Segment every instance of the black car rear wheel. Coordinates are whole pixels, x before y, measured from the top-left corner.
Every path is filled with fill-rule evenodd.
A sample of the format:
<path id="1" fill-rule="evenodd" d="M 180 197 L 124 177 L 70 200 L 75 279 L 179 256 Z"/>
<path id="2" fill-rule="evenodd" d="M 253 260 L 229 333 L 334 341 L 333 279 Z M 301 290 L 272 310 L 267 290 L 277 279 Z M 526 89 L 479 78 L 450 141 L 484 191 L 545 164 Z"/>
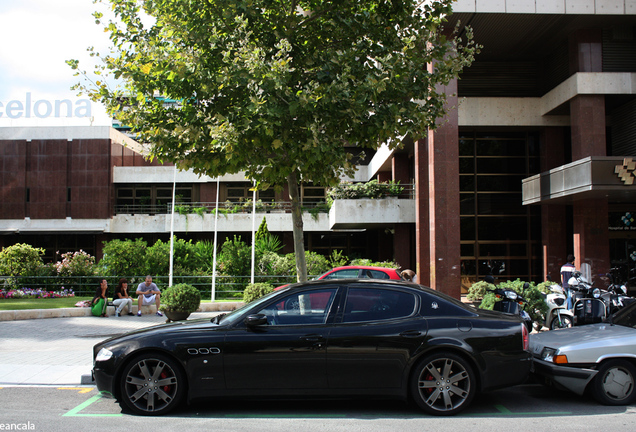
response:
<path id="1" fill-rule="evenodd" d="M 137 414 L 144 415 L 162 415 L 174 409 L 184 398 L 186 383 L 180 368 L 174 360 L 164 355 L 157 353 L 148 353 L 137 356 L 124 367 L 121 380 L 121 401 L 125 407 Z"/>
<path id="2" fill-rule="evenodd" d="M 465 359 L 452 353 L 440 352 L 431 355 L 422 360 L 415 369 L 411 379 L 411 394 L 416 404 L 427 413 L 434 415 L 454 415 L 469 406 L 477 391 L 475 375 L 471 366 Z"/>
<path id="3" fill-rule="evenodd" d="M 632 403 L 636 400 L 636 391 L 635 387 L 636 381 L 636 367 L 628 361 L 624 360 L 612 360 L 604 363 L 599 367 L 599 371 L 595 377 L 592 384 L 592 396 L 599 402 L 605 405 L 628 405 Z"/>

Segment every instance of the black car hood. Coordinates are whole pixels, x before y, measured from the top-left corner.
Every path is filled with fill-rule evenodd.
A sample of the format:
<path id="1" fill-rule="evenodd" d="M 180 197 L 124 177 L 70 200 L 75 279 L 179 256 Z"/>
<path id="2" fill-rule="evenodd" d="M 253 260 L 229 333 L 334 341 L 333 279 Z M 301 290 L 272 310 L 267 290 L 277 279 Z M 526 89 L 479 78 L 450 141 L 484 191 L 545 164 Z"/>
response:
<path id="1" fill-rule="evenodd" d="M 119 343 L 131 338 L 136 338 L 140 336 L 166 335 L 171 334 L 196 330 L 206 329 L 209 330 L 218 327 L 222 327 L 217 324 L 211 322 L 211 320 L 207 318 L 202 319 L 188 320 L 157 325 L 127 332 L 123 334 L 114 336 L 103 341 L 96 345 L 105 345 L 111 343 Z"/>

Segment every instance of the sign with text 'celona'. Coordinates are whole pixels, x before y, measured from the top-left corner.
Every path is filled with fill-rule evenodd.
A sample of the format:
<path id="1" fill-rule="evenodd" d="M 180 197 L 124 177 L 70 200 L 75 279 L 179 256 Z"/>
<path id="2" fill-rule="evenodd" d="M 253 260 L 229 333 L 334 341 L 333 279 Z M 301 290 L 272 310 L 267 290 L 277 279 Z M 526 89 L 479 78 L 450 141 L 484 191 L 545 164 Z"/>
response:
<path id="1" fill-rule="evenodd" d="M 70 97 L 55 99 L 40 98 L 28 91 L 24 97 L 11 100 L 0 100 L 0 127 L 45 126 L 101 126 L 110 125 L 111 121 L 102 106 L 94 103 L 88 98 L 83 99 Z"/>

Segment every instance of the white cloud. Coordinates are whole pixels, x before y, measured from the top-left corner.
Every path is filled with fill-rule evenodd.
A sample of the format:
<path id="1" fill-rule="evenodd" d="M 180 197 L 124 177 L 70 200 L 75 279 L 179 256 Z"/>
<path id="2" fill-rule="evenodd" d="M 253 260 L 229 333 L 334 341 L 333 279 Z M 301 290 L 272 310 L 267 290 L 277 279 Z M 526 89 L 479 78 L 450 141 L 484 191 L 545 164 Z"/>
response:
<path id="1" fill-rule="evenodd" d="M 23 99 L 26 92 L 31 92 L 39 98 L 53 99 L 76 95 L 69 89 L 72 85 L 80 81 L 79 77 L 74 77 L 71 68 L 64 62 L 69 59 L 79 59 L 83 69 L 91 70 L 95 60 L 88 56 L 87 47 L 94 46 L 103 53 L 109 45 L 108 34 L 103 32 L 103 26 L 96 25 L 91 13 L 96 10 L 103 10 L 104 6 L 88 0 L 22 0 L 0 5 L 0 82 L 0 100 Z"/>

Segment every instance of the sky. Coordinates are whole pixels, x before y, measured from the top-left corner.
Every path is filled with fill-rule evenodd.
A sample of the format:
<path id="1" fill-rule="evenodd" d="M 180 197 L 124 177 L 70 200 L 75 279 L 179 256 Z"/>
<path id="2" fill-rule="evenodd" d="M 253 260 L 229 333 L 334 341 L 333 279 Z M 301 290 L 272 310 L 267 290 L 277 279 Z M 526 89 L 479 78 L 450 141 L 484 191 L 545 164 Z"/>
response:
<path id="1" fill-rule="evenodd" d="M 94 60 L 87 54 L 87 48 L 92 45 L 102 52 L 106 52 L 109 45 L 108 34 L 103 32 L 103 26 L 96 24 L 92 13 L 97 10 L 104 11 L 105 5 L 93 4 L 93 0 L 0 0 L 0 102 L 6 107 L 8 101 L 15 100 L 25 101 L 26 93 L 31 93 L 32 100 L 45 99 L 51 101 L 68 98 L 77 98 L 77 93 L 69 88 L 79 82 L 81 78 L 73 76 L 74 72 L 64 61 L 71 59 L 79 59 L 82 69 L 91 70 Z"/>

